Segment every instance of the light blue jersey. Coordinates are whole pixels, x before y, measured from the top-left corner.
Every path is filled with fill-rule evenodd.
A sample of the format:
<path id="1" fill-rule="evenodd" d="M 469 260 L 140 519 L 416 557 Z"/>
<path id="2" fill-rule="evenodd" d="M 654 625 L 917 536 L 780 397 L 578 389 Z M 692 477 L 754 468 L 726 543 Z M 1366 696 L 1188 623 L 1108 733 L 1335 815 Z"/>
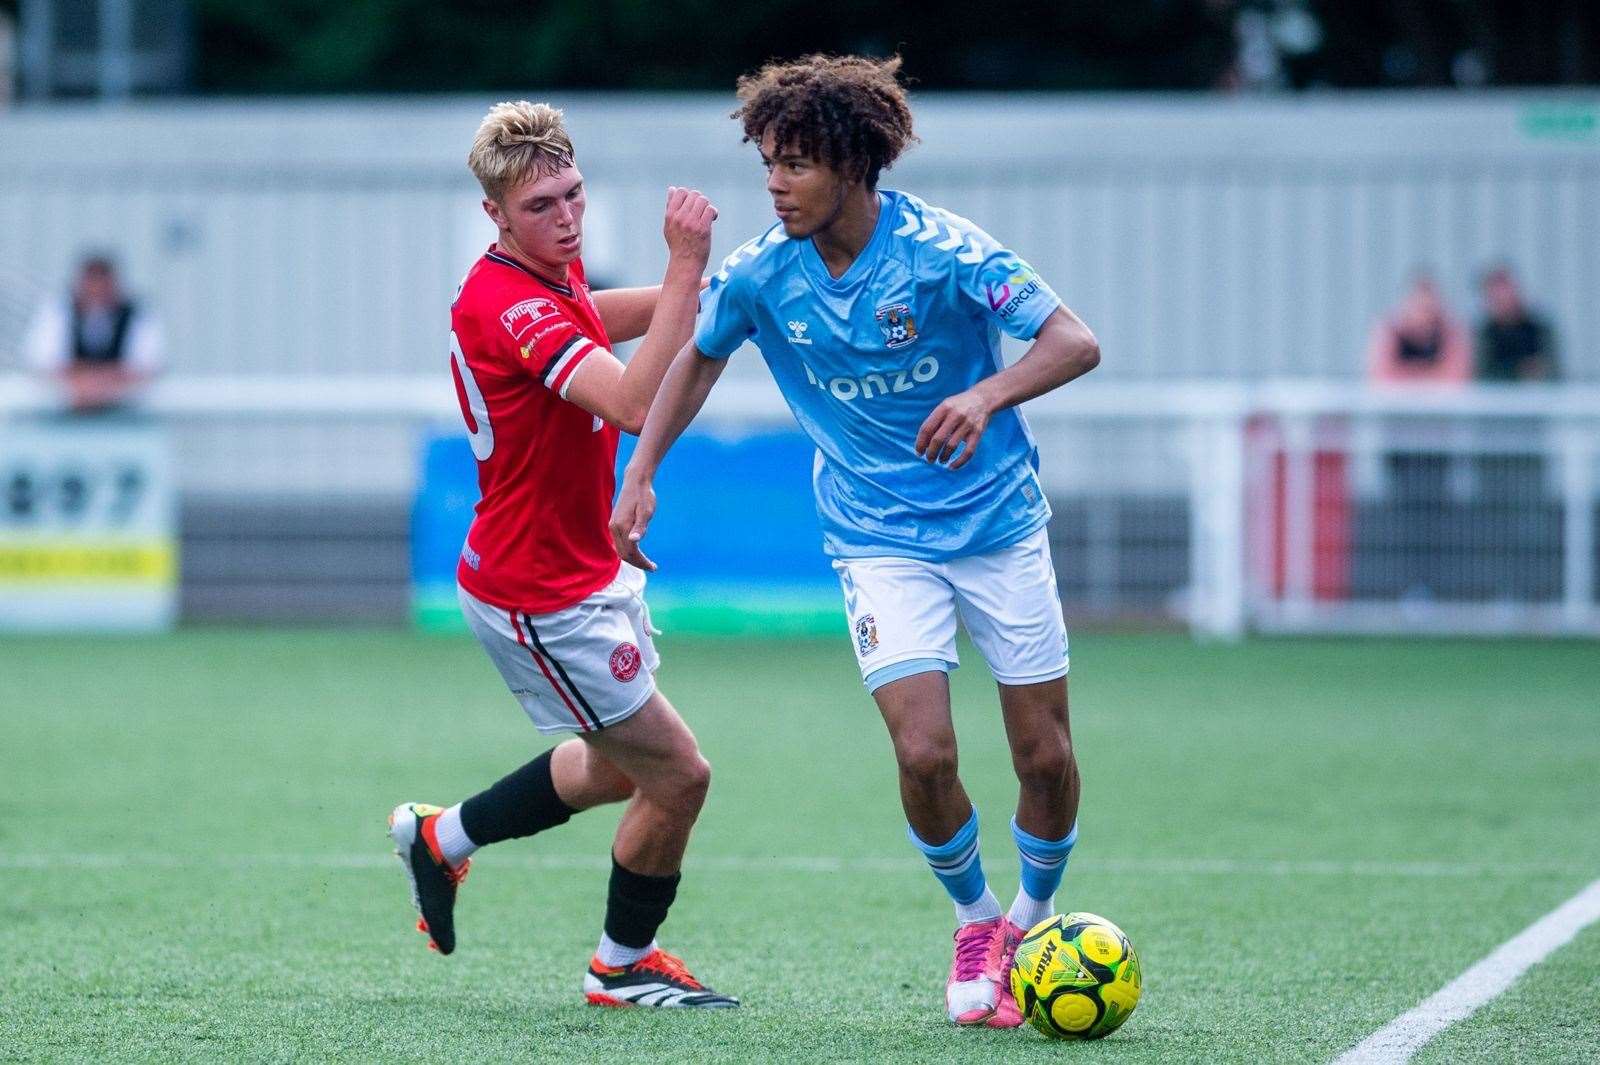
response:
<path id="1" fill-rule="evenodd" d="M 919 429 L 938 403 L 1002 369 L 999 331 L 1030 340 L 1061 302 L 1028 265 L 968 221 L 904 193 L 883 190 L 876 231 L 842 277 L 832 279 L 811 240 L 789 240 L 779 224 L 730 254 L 702 296 L 694 343 L 705 356 L 726 358 L 748 338 L 758 346 L 797 421 L 818 448 L 813 481 L 826 552 L 837 558 L 892 556 L 941 561 L 994 551 L 1019 541 L 1046 523 L 1051 513 L 1037 480 L 1038 452 L 1021 412 L 1012 408 L 995 413 L 970 463 L 957 470 L 925 460 L 913 450 Z"/>

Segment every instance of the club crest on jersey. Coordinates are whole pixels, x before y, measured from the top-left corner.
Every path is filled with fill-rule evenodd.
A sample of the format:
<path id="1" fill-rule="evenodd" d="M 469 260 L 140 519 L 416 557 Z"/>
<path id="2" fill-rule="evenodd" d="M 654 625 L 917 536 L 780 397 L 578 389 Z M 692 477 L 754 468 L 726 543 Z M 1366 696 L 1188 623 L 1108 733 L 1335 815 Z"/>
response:
<path id="1" fill-rule="evenodd" d="M 792 344 L 811 345 L 813 341 L 805 336 L 809 328 L 809 323 L 802 320 L 792 320 L 786 323 L 789 332 L 788 339 Z"/>
<path id="2" fill-rule="evenodd" d="M 862 656 L 868 656 L 879 647 L 879 641 L 875 616 L 871 614 L 866 614 L 856 621 L 855 631 L 858 647 L 858 653 Z"/>
<path id="3" fill-rule="evenodd" d="M 891 349 L 902 347 L 915 341 L 918 337 L 916 326 L 908 305 L 903 303 L 883 305 L 876 310 L 875 317 L 884 336 L 886 346 Z"/>
<path id="4" fill-rule="evenodd" d="M 534 297 L 522 301 L 507 309 L 501 316 L 501 322 L 514 339 L 520 342 L 530 330 L 544 320 L 557 316 L 560 312 L 556 302 L 542 297 Z"/>
<path id="5" fill-rule="evenodd" d="M 609 664 L 612 675 L 618 682 L 627 683 L 636 677 L 641 667 L 642 657 L 638 647 L 630 642 L 625 642 L 618 645 L 611 654 Z"/>

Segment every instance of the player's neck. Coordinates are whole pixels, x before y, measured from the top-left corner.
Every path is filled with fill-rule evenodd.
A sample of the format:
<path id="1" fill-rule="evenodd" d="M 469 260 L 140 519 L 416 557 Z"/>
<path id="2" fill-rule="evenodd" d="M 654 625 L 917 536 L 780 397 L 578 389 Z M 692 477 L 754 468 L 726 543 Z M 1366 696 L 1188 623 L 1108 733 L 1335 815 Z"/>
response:
<path id="1" fill-rule="evenodd" d="M 833 220 L 812 235 L 811 240 L 830 275 L 836 279 L 845 273 L 870 241 L 877 224 L 881 208 L 876 190 L 859 185 L 850 189 Z"/>
<path id="2" fill-rule="evenodd" d="M 502 231 L 496 245 L 499 252 L 513 259 L 540 278 L 564 286 L 569 285 L 569 264 L 564 262 L 556 263 L 547 263 L 525 253 L 508 233 Z"/>

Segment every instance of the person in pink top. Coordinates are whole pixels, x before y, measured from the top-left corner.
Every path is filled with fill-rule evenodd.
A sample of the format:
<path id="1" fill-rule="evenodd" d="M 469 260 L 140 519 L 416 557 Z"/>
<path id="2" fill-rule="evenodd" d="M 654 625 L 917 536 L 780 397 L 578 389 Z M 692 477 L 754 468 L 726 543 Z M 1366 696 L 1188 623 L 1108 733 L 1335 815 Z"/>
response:
<path id="1" fill-rule="evenodd" d="M 1427 274 L 1418 274 L 1398 307 L 1381 321 L 1374 330 L 1368 351 L 1369 380 L 1379 384 L 1465 384 L 1473 378 L 1473 367 L 1468 334 L 1444 303 L 1433 280 Z"/>

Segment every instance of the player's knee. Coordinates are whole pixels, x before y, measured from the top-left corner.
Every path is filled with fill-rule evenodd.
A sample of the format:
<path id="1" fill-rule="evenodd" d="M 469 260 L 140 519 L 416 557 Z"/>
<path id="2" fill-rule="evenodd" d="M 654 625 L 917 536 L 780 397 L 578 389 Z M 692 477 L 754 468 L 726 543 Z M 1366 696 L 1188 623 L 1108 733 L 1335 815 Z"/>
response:
<path id="1" fill-rule="evenodd" d="M 1016 759 L 1015 768 L 1020 782 L 1026 789 L 1038 791 L 1053 791 L 1065 788 L 1074 765 L 1073 753 L 1069 741 L 1064 739 L 1058 742 L 1036 744 L 1025 754 Z"/>
<path id="2" fill-rule="evenodd" d="M 684 759 L 674 768 L 669 785 L 659 799 L 679 816 L 689 820 L 696 818 L 703 807 L 710 788 L 711 770 L 709 762 L 696 751 Z"/>
<path id="3" fill-rule="evenodd" d="M 696 811 L 704 804 L 711 782 L 711 765 L 703 756 L 696 753 L 687 767 L 684 779 L 684 789 L 687 796 L 693 799 Z"/>
<path id="4" fill-rule="evenodd" d="M 897 758 L 901 774 L 920 787 L 934 789 L 953 783 L 957 776 L 957 751 L 953 741 L 920 738 L 900 744 L 896 750 Z"/>

